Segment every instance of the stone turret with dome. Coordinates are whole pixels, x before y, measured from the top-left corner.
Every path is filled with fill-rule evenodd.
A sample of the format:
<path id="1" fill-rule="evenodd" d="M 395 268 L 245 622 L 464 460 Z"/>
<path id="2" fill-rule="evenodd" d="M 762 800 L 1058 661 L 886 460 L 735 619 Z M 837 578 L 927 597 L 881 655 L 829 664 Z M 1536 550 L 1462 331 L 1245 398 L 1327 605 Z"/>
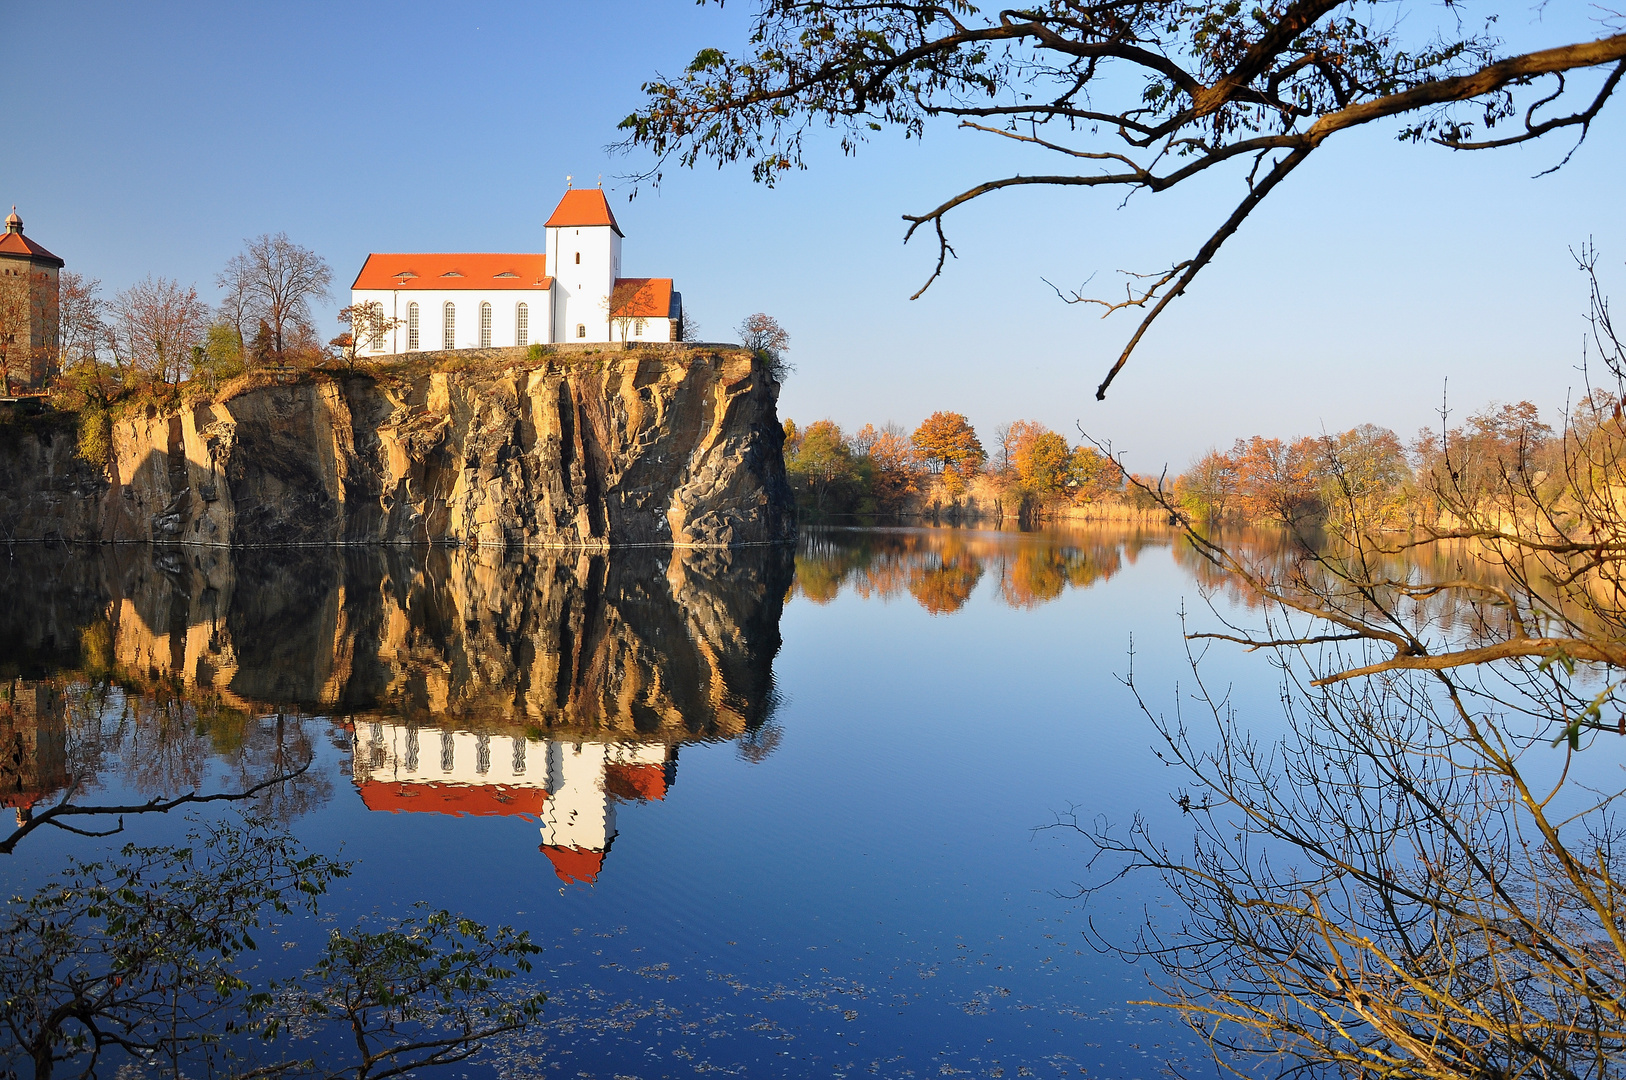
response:
<path id="1" fill-rule="evenodd" d="M 59 277 L 65 261 L 24 235 L 24 223 L 14 206 L 5 221 L 5 232 L 0 235 L 0 349 L 5 349 L 6 375 L 10 386 L 1 389 L 40 388 L 47 379 L 56 349 L 59 323 Z"/>

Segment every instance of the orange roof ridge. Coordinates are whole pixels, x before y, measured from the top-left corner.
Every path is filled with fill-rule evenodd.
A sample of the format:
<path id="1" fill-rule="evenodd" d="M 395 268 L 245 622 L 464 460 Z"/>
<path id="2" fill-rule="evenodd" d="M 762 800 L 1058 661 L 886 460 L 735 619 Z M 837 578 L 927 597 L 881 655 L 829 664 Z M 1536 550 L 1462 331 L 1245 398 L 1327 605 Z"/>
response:
<path id="1" fill-rule="evenodd" d="M 546 255 L 536 253 L 465 253 L 370 253 L 351 288 L 358 290 L 430 290 L 463 289 L 547 290 L 552 288 L 552 279 L 546 274 Z"/>
<path id="2" fill-rule="evenodd" d="M 549 228 L 609 226 L 619 236 L 624 236 L 617 223 L 606 197 L 601 189 L 594 188 L 568 189 L 544 227 Z"/>
<path id="3" fill-rule="evenodd" d="M 54 263 L 60 268 L 65 266 L 65 261 L 25 236 L 20 232 L 0 232 L 0 254 L 26 257 Z"/>
<path id="4" fill-rule="evenodd" d="M 610 303 L 610 313 L 612 317 L 635 318 L 673 318 L 672 306 L 673 278 L 620 278 L 615 281 Z"/>

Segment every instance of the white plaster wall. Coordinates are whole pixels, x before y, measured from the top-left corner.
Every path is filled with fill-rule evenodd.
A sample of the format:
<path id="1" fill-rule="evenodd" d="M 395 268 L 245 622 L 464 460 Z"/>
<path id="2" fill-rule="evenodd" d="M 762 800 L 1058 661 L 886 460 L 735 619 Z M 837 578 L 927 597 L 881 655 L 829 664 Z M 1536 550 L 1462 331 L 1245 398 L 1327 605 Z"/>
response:
<path id="1" fill-rule="evenodd" d="M 548 743 L 541 740 L 516 739 L 508 736 L 483 736 L 466 731 L 451 732 L 383 723 L 363 723 L 356 726 L 352 768 L 355 779 L 410 783 L 430 782 L 538 788 L 547 788 Z M 449 756 L 451 768 L 443 768 Z"/>
<path id="2" fill-rule="evenodd" d="M 414 301 L 420 305 L 420 350 L 438 350 L 444 348 L 442 334 L 443 305 L 449 300 L 456 305 L 455 348 L 479 348 L 479 309 L 482 302 L 490 302 L 493 310 L 491 347 L 507 347 L 516 345 L 516 307 L 521 302 L 529 305 L 528 344 L 553 342 L 550 331 L 555 322 L 551 309 L 553 294 L 548 289 L 487 291 L 465 290 L 352 290 L 352 304 L 380 302 L 388 314 L 402 321 L 387 339 L 385 352 L 376 354 L 364 349 L 363 355 L 385 355 L 408 351 L 408 305 Z"/>
<path id="3" fill-rule="evenodd" d="M 638 333 L 637 320 L 628 321 L 625 331 L 625 340 L 635 342 L 643 341 L 654 342 L 668 342 L 672 340 L 672 320 L 661 318 L 645 318 L 643 322 L 642 333 Z M 617 341 L 622 340 L 622 323 L 618 321 L 611 325 Z"/>
<path id="4" fill-rule="evenodd" d="M 610 226 L 547 228 L 546 251 L 557 294 L 554 340 L 561 342 L 607 342 L 611 340 L 608 313 L 608 302 L 615 279 L 621 275 L 621 239 Z M 586 337 L 577 337 L 577 325 L 586 325 Z M 579 252 L 581 261 L 575 262 Z"/>
<path id="5" fill-rule="evenodd" d="M 376 780 L 397 783 L 445 783 L 546 789 L 541 832 L 544 844 L 604 851 L 615 832 L 615 803 L 605 791 L 606 766 L 664 764 L 670 752 L 662 743 L 564 743 L 458 731 L 454 732 L 384 723 L 359 723 L 355 730 L 352 771 L 357 782 Z"/>

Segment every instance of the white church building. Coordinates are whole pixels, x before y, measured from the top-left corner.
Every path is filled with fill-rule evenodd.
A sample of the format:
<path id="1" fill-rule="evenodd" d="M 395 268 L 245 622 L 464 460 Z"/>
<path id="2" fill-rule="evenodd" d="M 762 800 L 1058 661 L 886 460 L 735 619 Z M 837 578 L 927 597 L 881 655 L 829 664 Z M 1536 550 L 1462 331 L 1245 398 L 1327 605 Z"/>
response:
<path id="1" fill-rule="evenodd" d="M 372 811 L 529 817 L 540 822 L 541 848 L 561 882 L 592 884 L 598 878 L 615 835 L 618 803 L 663 801 L 675 776 L 677 749 L 662 743 L 616 743 L 561 741 L 413 727 L 385 722 L 356 724 L 351 774 L 365 806 Z"/>
<path id="2" fill-rule="evenodd" d="M 622 278 L 622 233 L 602 189 L 569 189 L 544 225 L 546 253 L 370 253 L 352 287 L 352 306 L 377 305 L 395 322 L 393 331 L 360 344 L 360 354 L 379 356 L 423 350 L 505 347 L 555 343 L 660 342 L 680 340 L 681 300 L 670 278 Z"/>

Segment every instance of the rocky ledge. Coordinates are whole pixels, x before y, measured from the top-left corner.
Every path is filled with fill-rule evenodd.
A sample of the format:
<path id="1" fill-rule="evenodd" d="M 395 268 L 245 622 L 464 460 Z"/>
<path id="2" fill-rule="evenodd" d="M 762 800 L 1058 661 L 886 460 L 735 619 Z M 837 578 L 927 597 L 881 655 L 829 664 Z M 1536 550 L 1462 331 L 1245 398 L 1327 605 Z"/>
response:
<path id="1" fill-rule="evenodd" d="M 752 355 L 742 349 L 684 345 L 624 348 L 558 346 L 538 359 L 516 349 L 413 354 L 405 361 L 354 372 L 247 377 L 215 396 L 168 413 L 149 408 L 114 420 L 111 459 L 99 470 L 80 459 L 70 424 L 37 422 L 0 425 L 0 540 L 125 541 L 239 547 L 453 543 L 467 546 L 602 549 L 625 546 L 725 547 L 794 540 L 794 502 L 784 476 L 776 384 Z"/>

